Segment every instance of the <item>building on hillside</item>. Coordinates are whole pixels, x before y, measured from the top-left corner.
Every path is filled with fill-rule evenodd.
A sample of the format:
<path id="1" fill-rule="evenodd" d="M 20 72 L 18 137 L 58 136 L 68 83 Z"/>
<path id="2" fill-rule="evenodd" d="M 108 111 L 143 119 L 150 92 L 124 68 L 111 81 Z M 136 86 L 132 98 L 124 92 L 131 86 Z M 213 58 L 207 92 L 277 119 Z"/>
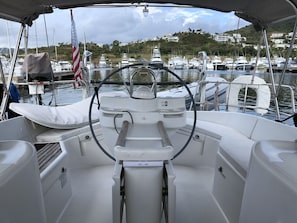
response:
<path id="1" fill-rule="evenodd" d="M 274 32 L 276 33 L 271 33 L 270 38 L 273 39 L 280 39 L 284 38 L 285 34 L 286 33 Z"/>
<path id="2" fill-rule="evenodd" d="M 271 39 L 272 44 L 273 42 L 273 47 L 276 48 L 282 48 L 284 49 L 288 47 L 288 44 L 285 43 L 285 39 Z"/>
<path id="3" fill-rule="evenodd" d="M 163 40 L 167 40 L 169 42 L 179 42 L 179 37 L 178 36 L 174 36 L 170 34 L 168 34 L 162 37 Z"/>
<path id="4" fill-rule="evenodd" d="M 232 36 L 235 42 L 236 43 L 245 42 L 247 40 L 246 37 L 242 37 L 240 33 L 233 33 Z"/>
<path id="5" fill-rule="evenodd" d="M 291 32 L 286 35 L 286 39 L 291 40 L 293 35 L 293 32 Z M 295 41 L 297 38 L 297 37 L 295 37 Z"/>
<path id="6" fill-rule="evenodd" d="M 232 35 L 224 33 L 222 34 L 215 34 L 213 35 L 213 39 L 218 42 L 225 43 L 240 43 L 246 41 L 246 37 L 242 37 L 241 34 L 237 33 L 233 33 Z"/>
<path id="7" fill-rule="evenodd" d="M 214 40 L 218 42 L 224 43 L 231 42 L 232 37 L 230 35 L 226 34 L 214 34 L 213 37 Z"/>
<path id="8" fill-rule="evenodd" d="M 272 46 L 275 48 L 285 48 L 283 49 L 287 48 L 287 46 L 286 41 L 284 37 L 285 37 L 285 33 L 277 32 L 273 32 L 275 33 L 271 33 L 270 38 L 270 39 L 273 44 Z"/>

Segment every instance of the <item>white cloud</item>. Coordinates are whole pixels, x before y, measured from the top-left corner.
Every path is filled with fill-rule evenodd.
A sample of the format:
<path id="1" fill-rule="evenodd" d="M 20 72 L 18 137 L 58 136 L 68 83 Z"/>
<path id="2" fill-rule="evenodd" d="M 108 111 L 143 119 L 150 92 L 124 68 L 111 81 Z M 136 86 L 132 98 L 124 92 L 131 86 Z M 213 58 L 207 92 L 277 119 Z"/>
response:
<path id="1" fill-rule="evenodd" d="M 204 31 L 212 33 L 220 33 L 229 30 L 233 30 L 237 28 L 237 23 L 238 19 L 231 13 L 220 13 L 213 11 L 204 9 L 182 8 L 165 8 L 149 7 L 149 13 L 147 17 L 143 16 L 142 7 L 129 7 L 125 8 L 79 8 L 73 9 L 73 13 L 77 31 L 78 38 L 80 42 L 84 42 L 85 37 L 87 42 L 104 43 L 108 44 L 115 40 L 122 42 L 130 42 L 148 38 L 159 37 L 169 33 L 173 33 L 181 31 L 185 31 L 189 29 L 201 29 Z M 71 31 L 70 10 L 55 10 L 54 14 L 47 14 L 38 18 L 29 31 L 29 47 L 43 46 L 47 46 L 47 38 L 50 45 L 60 43 L 70 43 L 71 39 L 70 29 Z M 6 32 L 6 22 L 0 19 L 0 47 L 8 45 L 8 38 Z M 18 32 L 19 24 L 8 22 L 11 46 L 14 46 Z M 46 22 L 47 32 L 45 32 L 45 27 L 44 18 Z M 248 24 L 240 22 L 241 26 Z M 37 45 L 36 42 L 36 35 L 37 37 Z"/>

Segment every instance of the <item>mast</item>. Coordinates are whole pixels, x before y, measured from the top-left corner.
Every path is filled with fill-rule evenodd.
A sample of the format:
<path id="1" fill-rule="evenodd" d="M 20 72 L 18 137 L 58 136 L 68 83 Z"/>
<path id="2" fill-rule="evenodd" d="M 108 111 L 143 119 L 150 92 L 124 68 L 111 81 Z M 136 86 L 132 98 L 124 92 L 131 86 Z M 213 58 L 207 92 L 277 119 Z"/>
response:
<path id="1" fill-rule="evenodd" d="M 35 34 L 36 48 L 36 54 L 38 54 L 38 43 L 37 30 L 37 24 L 35 20 L 34 24 L 35 30 Z"/>
<path id="2" fill-rule="evenodd" d="M 84 31 L 84 45 L 83 60 L 83 66 L 86 67 L 87 65 L 87 52 L 86 49 L 87 51 L 86 44 L 86 36 Z"/>
<path id="3" fill-rule="evenodd" d="M 11 47 L 10 40 L 10 36 L 8 22 L 7 20 L 6 25 L 7 33 L 8 41 L 9 53 L 9 57 L 11 60 L 12 56 Z"/>

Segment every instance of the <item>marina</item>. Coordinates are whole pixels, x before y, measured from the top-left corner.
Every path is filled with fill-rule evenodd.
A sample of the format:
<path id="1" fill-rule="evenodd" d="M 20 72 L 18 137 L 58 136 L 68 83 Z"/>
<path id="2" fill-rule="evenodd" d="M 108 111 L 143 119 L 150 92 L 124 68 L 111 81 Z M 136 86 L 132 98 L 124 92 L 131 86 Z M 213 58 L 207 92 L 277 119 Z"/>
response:
<path id="1" fill-rule="evenodd" d="M 290 58 L 297 32 L 297 0 L 252 1 L 248 0 L 230 1 L 174 0 L 170 2 L 178 9 L 175 13 L 198 7 L 224 12 L 234 12 L 236 16 L 249 22 L 261 32 L 266 54 L 265 58 L 261 57 L 248 61 L 246 57 L 228 58 L 209 55 L 204 51 L 197 51 L 191 60 L 183 59 L 182 66 L 177 61 L 181 59 L 173 56 L 170 64 L 165 60 L 159 46 L 152 48 L 151 59 L 133 60 L 128 53 L 116 52 L 121 59 L 113 68 L 106 65 L 106 57 L 102 53 L 95 65 L 90 59 L 94 52 L 87 51 L 86 43 L 81 56 L 72 9 L 79 7 L 94 7 L 101 13 L 109 7 L 125 8 L 139 6 L 144 19 L 152 7 L 169 9 L 168 4 L 152 1 L 144 3 L 93 0 L 93 2 L 82 0 L 51 1 L 50 5 L 45 0 L 18 2 L 1 0 L 0 18 L 19 23 L 20 28 L 15 51 L 6 78 L 1 65 L 0 72 L 2 82 L 0 116 L 0 223 L 30 222 L 35 223 L 186 223 L 262 223 L 297 222 L 296 210 L 297 202 L 297 146 L 296 142 L 297 134 L 296 91 L 297 75 L 290 69 L 294 64 Z M 38 17 L 56 10 L 70 10 L 73 79 L 55 81 L 52 63 L 47 54 L 30 54 L 24 59 L 26 83 L 14 82 L 14 68 L 17 63 L 17 55 L 26 25 L 30 26 Z M 296 19 L 290 44 L 285 61 L 272 59 L 266 30 L 269 25 L 292 17 Z M 283 63 L 281 71 L 274 69 Z M 117 31 L 122 32 L 117 23 Z M 18 87 L 20 95 L 14 90 Z"/>
<path id="2" fill-rule="evenodd" d="M 42 97 L 44 105 L 48 105 L 52 103 L 54 97 L 57 105 L 62 105 L 69 104 L 80 101 L 82 98 L 82 88 L 74 89 L 72 83 L 57 85 L 54 90 L 48 89 Z M 281 119 L 285 119 L 289 114 L 294 113 L 296 107 L 294 108 L 295 103 L 292 105 L 291 91 L 295 92 L 297 80 L 297 75 L 293 73 L 286 73 L 283 83 L 284 87 L 280 94 L 282 101 L 280 105 L 281 109 L 285 113 L 281 115 Z M 247 71 L 216 71 L 212 70 L 206 72 L 206 76 L 210 78 L 221 78 L 229 83 L 238 77 L 244 75 L 252 75 L 254 71 L 245 72 Z M 187 83 L 197 83 L 201 78 L 201 72 L 197 69 L 181 69 L 177 70 L 172 70 L 182 79 Z M 93 86 L 94 86 L 108 76 L 113 70 L 112 68 L 106 68 L 104 69 L 94 69 L 89 75 L 89 79 Z M 122 82 L 119 76 L 111 79 L 113 83 L 103 86 L 103 91 L 117 91 L 121 89 L 120 85 Z M 167 83 L 176 81 L 176 79 L 166 72 L 162 72 L 158 75 L 162 81 Z M 36 103 L 36 96 L 33 95 L 29 96 L 26 90 L 20 93 L 25 96 L 21 98 L 21 101 L 32 103 Z M 263 79 L 268 83 L 270 82 L 270 77 L 269 73 L 265 71 L 257 72 L 255 75 Z M 178 89 L 179 85 L 168 85 L 158 86 L 159 90 L 164 92 L 171 89 Z M 263 116 L 273 120 L 277 119 L 274 106 L 272 104 L 271 111 Z M 219 103 L 214 107 L 220 107 L 221 110 L 226 110 L 226 101 Z M 276 84 L 280 82 L 281 76 L 280 72 L 274 74 Z M 253 92 L 251 92 L 250 97 L 251 102 L 255 101 Z M 128 71 L 125 75 L 125 81 L 129 80 Z M 292 119 L 288 120 L 289 125 L 294 124 Z M 294 94 L 295 102 L 297 99 L 296 93 Z M 89 91 L 93 92 L 92 86 Z"/>

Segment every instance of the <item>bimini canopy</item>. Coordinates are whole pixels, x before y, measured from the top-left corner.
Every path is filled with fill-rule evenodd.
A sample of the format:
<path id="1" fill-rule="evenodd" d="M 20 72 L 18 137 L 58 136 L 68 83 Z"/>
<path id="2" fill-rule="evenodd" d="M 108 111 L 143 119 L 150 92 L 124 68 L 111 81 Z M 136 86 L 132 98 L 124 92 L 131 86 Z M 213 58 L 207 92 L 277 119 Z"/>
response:
<path id="1" fill-rule="evenodd" d="M 291 5 L 297 5 L 297 0 L 290 0 L 292 4 L 291 4 L 286 0 L 170 0 L 155 0 L 149 1 L 149 0 L 144 3 L 147 4 L 153 3 L 162 4 L 170 3 L 180 5 L 187 5 L 195 7 L 211 9 L 223 12 L 234 12 L 239 16 L 252 23 L 255 25 L 266 26 L 274 22 L 295 16 L 295 12 Z M 35 20 L 40 14 L 53 12 L 54 8 L 66 9 L 70 8 L 88 6 L 96 4 L 127 3 L 135 4 L 142 3 L 138 1 L 120 0 L 113 1 L 111 0 L 20 0 L 0 0 L 0 18 L 16 21 L 21 23 L 31 25 L 33 20 Z"/>

